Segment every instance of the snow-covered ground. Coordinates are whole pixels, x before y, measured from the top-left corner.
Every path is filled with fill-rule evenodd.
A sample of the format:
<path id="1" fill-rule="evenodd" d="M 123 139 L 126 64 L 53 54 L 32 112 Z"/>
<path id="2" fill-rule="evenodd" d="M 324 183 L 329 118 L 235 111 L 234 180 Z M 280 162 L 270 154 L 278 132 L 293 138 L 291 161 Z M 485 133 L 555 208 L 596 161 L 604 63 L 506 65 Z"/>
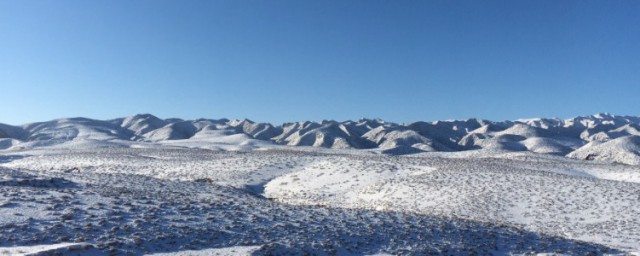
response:
<path id="1" fill-rule="evenodd" d="M 369 254 L 495 254 L 560 253 L 572 255 L 599 254 L 626 254 L 640 250 L 640 167 L 569 159 L 564 157 L 526 152 L 488 153 L 484 151 L 442 152 L 395 156 L 382 155 L 373 151 L 278 147 L 232 151 L 204 149 L 179 141 L 175 143 L 118 143 L 105 146 L 90 142 L 0 151 L 0 254 L 44 253 L 49 250 L 64 254 L 107 254 L 111 253 L 203 255 L 320 254 L 358 255 Z"/>

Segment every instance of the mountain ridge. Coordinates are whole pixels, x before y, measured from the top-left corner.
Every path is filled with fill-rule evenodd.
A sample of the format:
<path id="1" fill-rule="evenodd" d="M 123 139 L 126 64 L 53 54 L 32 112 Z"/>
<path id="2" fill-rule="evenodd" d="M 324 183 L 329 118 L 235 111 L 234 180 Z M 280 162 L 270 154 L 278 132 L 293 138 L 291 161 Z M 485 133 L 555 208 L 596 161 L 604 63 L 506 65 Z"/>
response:
<path id="1" fill-rule="evenodd" d="M 640 116 L 619 116 L 605 113 L 567 119 L 551 118 L 538 118 L 495 121 L 473 118 L 462 120 L 419 121 L 408 124 L 400 124 L 377 119 L 365 119 L 341 121 L 334 120 L 291 122 L 278 125 L 256 122 L 250 120 L 206 119 L 185 120 L 176 118 L 161 119 L 151 114 L 141 114 L 108 120 L 98 120 L 87 118 L 64 118 L 15 126 L 0 123 L 0 150 L 15 150 L 60 145 L 74 141 L 165 143 L 179 145 L 196 145 L 219 144 L 240 149 L 248 146 L 257 147 L 269 145 L 304 146 L 338 149 L 360 149 L 392 154 L 481 150 L 496 152 L 528 151 L 537 153 L 558 155 L 581 159 L 599 160 L 631 164 L 640 164 Z"/>

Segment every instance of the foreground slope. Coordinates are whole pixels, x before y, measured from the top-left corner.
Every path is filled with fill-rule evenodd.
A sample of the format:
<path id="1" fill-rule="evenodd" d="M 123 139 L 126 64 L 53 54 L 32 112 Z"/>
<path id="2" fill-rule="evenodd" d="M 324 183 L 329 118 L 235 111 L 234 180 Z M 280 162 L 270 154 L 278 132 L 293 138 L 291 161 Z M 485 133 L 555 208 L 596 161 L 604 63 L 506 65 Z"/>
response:
<path id="1" fill-rule="evenodd" d="M 121 148 L 23 151 L 21 155 L 3 155 L 0 178 L 0 246 L 24 246 L 63 243 L 78 243 L 81 247 L 74 250 L 93 255 L 100 253 L 127 253 L 136 254 L 250 246 L 252 254 L 283 254 L 356 255 L 380 253 L 403 254 L 518 254 L 536 252 L 564 253 L 577 255 L 609 253 L 623 253 L 626 247 L 616 242 L 631 235 L 625 233 L 611 237 L 598 226 L 586 230 L 601 235 L 602 240 L 591 242 L 580 241 L 564 236 L 531 231 L 524 226 L 478 221 L 462 216 L 412 211 L 383 204 L 384 211 L 358 207 L 345 208 L 284 204 L 265 199 L 258 188 L 267 184 L 266 196 L 272 195 L 271 183 L 279 184 L 289 177 L 292 188 L 297 188 L 296 182 L 307 182 L 305 173 L 314 168 L 326 168 L 326 174 L 313 173 L 320 184 L 314 184 L 309 191 L 319 199 L 332 198 L 312 189 L 330 185 L 323 177 L 338 175 L 356 176 L 369 184 L 381 184 L 390 179 L 404 180 L 401 172 L 419 178 L 437 170 L 437 165 L 427 166 L 408 158 L 386 158 L 351 155 L 327 155 L 311 152 L 275 151 L 240 153 L 178 148 L 157 147 L 153 148 Z M 329 193 L 350 192 L 341 185 Z M 346 167 L 339 171 L 327 164 L 331 162 Z M 345 186 L 353 186 L 352 179 L 341 179 Z M 633 229 L 638 221 L 623 219 Z M 620 188 L 616 193 L 624 194 L 634 188 Z M 378 175 L 357 176 L 360 171 Z M 416 184 L 409 181 L 400 187 Z M 276 201 L 287 200 L 280 196 Z M 362 165 L 361 160 L 371 163 Z M 298 175 L 297 181 L 291 176 Z"/>
<path id="2" fill-rule="evenodd" d="M 428 254 L 448 252 L 485 254 L 489 253 L 562 252 L 576 255 L 591 252 L 638 252 L 640 201 L 640 170 L 635 166 L 602 164 L 527 153 L 465 156 L 462 152 L 421 154 L 404 157 L 352 153 L 330 154 L 278 150 L 247 152 L 230 152 L 157 146 L 152 148 L 100 148 L 64 150 L 36 149 L 2 156 L 0 177 L 2 227 L 0 234 L 7 245 L 33 245 L 57 242 L 86 242 L 104 251 L 155 252 L 245 245 L 260 246 L 264 250 L 318 253 L 406 253 Z"/>
<path id="3" fill-rule="evenodd" d="M 530 155 L 520 159 L 486 158 L 443 158 L 427 157 L 393 158 L 348 157 L 333 159 L 320 159 L 298 171 L 276 178 L 265 185 L 265 196 L 281 202 L 299 205 L 317 205 L 386 211 L 401 210 L 421 214 L 462 218 L 481 222 L 498 223 L 522 227 L 528 231 L 599 243 L 634 250 L 640 250 L 640 222 L 636 220 L 640 212 L 640 168 L 635 167 L 588 164 L 556 158 L 548 159 Z"/>

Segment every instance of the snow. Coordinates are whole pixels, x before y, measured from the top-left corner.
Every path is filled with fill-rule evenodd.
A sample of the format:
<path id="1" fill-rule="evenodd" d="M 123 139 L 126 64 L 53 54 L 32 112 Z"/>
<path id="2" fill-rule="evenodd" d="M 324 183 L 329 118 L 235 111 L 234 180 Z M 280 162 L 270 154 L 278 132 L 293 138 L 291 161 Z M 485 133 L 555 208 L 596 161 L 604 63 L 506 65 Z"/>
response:
<path id="1" fill-rule="evenodd" d="M 401 209 L 422 214 L 452 216 L 479 221 L 523 226 L 530 231 L 563 236 L 593 242 L 602 242 L 601 238 L 594 239 L 592 231 L 606 237 L 618 237 L 617 241 L 609 240 L 610 245 L 637 250 L 640 237 L 636 232 L 640 227 L 635 218 L 640 212 L 640 203 L 637 196 L 640 191 L 639 183 L 640 168 L 619 168 L 600 165 L 592 166 L 571 161 L 547 162 L 543 159 L 530 159 L 523 161 L 496 159 L 435 159 L 414 157 L 409 160 L 388 159 L 381 162 L 374 162 L 367 158 L 347 161 L 334 160 L 316 163 L 301 170 L 275 179 L 266 185 L 265 196 L 287 203 L 294 204 L 385 210 Z"/>
<path id="2" fill-rule="evenodd" d="M 279 126 L 266 123 L 257 123 L 250 120 L 206 119 L 189 120 L 175 119 L 161 119 L 148 113 L 106 121 L 83 118 L 69 118 L 16 126 L 0 124 L 0 150 L 8 151 L 49 147 L 65 148 L 108 147 L 152 147 L 156 144 L 165 144 L 175 147 L 192 147 L 221 151 L 247 151 L 280 148 L 284 146 L 327 148 L 339 150 L 348 149 L 360 149 L 364 151 L 395 155 L 413 154 L 425 152 L 440 152 L 482 150 L 493 152 L 514 152 L 527 151 L 541 154 L 558 155 L 581 159 L 588 158 L 595 161 L 640 164 L 639 154 L 640 118 L 632 116 L 618 116 L 605 113 L 563 120 L 540 118 L 497 122 L 478 119 L 420 122 L 404 125 L 387 122 L 381 120 L 335 121 L 285 123 Z"/>
<path id="3" fill-rule="evenodd" d="M 3 129 L 22 136 L 0 139 L 0 231 L 0 254 L 34 253 L 39 254 L 263 255 L 299 254 L 326 255 L 468 254 L 497 255 L 545 254 L 549 255 L 630 254 L 640 251 L 640 164 L 635 161 L 640 143 L 634 133 L 636 118 L 604 115 L 577 118 L 570 120 L 542 119 L 496 122 L 475 119 L 416 123 L 406 126 L 374 120 L 290 123 L 276 126 L 244 120 L 194 120 L 160 119 L 147 114 L 107 121 L 79 118 L 63 119 Z M 586 131 L 590 134 L 607 133 L 606 141 L 584 141 L 579 137 Z"/>
<path id="4" fill-rule="evenodd" d="M 224 255 L 249 256 L 253 254 L 260 246 L 234 246 L 232 247 L 220 248 L 197 250 L 187 250 L 175 252 L 165 253 L 159 253 L 147 254 L 150 256 L 203 256 Z"/>
<path id="5" fill-rule="evenodd" d="M 350 250 L 356 254 L 427 252 L 436 248 L 461 252 L 465 250 L 494 251 L 496 245 L 502 251 L 514 253 L 575 250 L 637 251 L 638 208 L 638 168 L 624 165 L 609 165 L 534 154 L 473 157 L 447 156 L 458 152 L 402 157 L 353 153 L 322 153 L 318 151 L 296 151 L 276 149 L 247 152 L 212 151 L 194 148 L 174 148 L 157 145 L 150 148 L 98 148 L 58 150 L 39 149 L 21 152 L 21 157 L 6 155 L 0 180 L 1 216 L 0 246 L 21 246 L 69 242 L 90 243 L 101 252 L 120 252 L 206 254 L 221 248 L 237 246 L 258 246 L 257 252 L 320 252 Z M 549 242 L 539 243 L 527 239 L 530 235 Z M 408 239 L 404 233 L 408 230 L 420 236 Z M 502 245 L 504 239 L 515 242 Z M 457 240 L 460 234 L 468 240 Z M 304 235 L 293 230 L 305 230 Z"/>
<path id="6" fill-rule="evenodd" d="M 640 136 L 631 135 L 614 139 L 609 141 L 601 142 L 591 142 L 580 148 L 568 154 L 569 157 L 580 159 L 589 159 L 602 161 L 606 161 L 636 165 L 640 165 Z"/>
<path id="7" fill-rule="evenodd" d="M 57 254 L 72 255 L 88 255 L 92 253 L 98 253 L 90 249 L 94 248 L 89 244 L 83 243 L 60 243 L 58 244 L 26 246 L 0 247 L 0 255 L 53 255 Z"/>

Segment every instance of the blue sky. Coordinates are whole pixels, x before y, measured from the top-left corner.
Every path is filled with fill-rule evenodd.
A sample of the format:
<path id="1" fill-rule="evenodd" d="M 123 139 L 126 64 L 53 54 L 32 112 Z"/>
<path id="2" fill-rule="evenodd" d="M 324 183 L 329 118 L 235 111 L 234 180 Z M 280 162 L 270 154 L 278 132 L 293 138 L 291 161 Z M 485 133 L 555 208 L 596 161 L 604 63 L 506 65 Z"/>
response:
<path id="1" fill-rule="evenodd" d="M 568 117 L 604 112 L 629 115 L 640 115 L 640 1 L 255 1 L 251 0 L 181 1 L 138 0 L 128 1 L 49 1 L 0 0 L 0 123 L 15 124 L 78 116 L 106 119 L 142 113 L 152 113 L 161 117 L 249 118 L 258 121 L 282 122 L 304 120 L 378 118 L 399 122 L 477 117 L 497 120 L 532 117 Z"/>

